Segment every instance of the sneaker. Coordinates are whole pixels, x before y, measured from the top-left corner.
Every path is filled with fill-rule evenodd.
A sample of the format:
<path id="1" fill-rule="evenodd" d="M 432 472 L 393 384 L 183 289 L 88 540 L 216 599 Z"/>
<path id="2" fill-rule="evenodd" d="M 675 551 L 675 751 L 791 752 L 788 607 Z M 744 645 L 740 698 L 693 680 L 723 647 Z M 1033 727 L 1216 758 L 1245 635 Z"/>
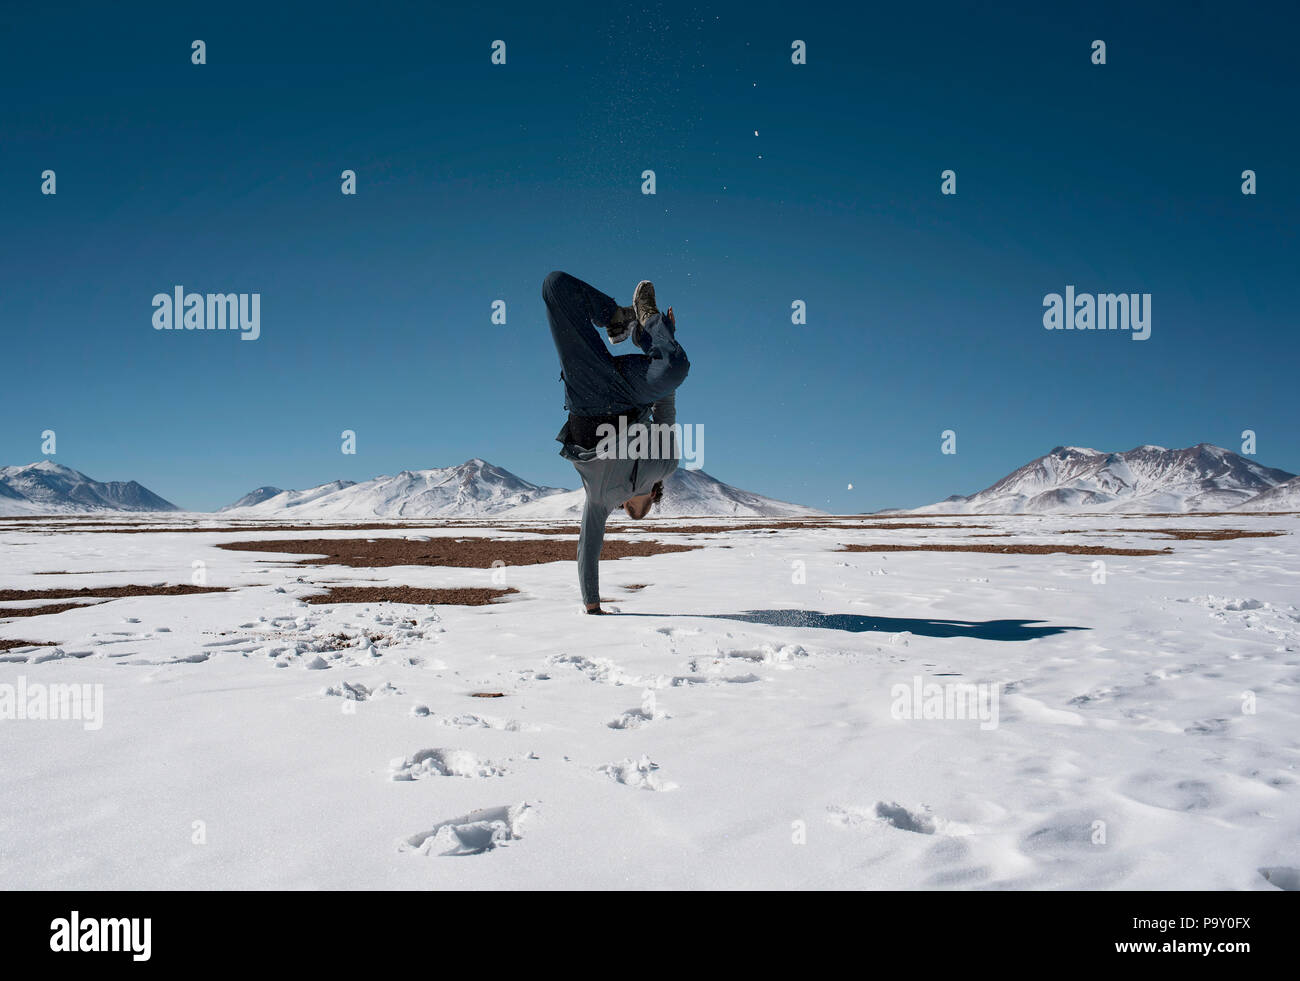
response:
<path id="1" fill-rule="evenodd" d="M 618 306 L 606 327 L 607 334 L 611 343 L 617 344 L 628 338 L 637 324 L 637 320 L 634 308 L 629 306 Z"/>
<path id="2" fill-rule="evenodd" d="M 637 284 L 633 296 L 633 306 L 637 323 L 642 327 L 650 316 L 659 312 L 657 306 L 653 283 L 647 280 Z"/>

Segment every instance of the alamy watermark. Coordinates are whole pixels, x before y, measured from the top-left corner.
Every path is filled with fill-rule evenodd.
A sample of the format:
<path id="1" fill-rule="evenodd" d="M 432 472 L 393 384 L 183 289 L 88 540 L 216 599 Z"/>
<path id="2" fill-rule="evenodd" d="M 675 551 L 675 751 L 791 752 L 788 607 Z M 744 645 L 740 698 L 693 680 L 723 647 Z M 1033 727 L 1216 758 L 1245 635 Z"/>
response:
<path id="1" fill-rule="evenodd" d="M 151 955 L 151 934 L 152 920 L 148 917 L 81 917 L 79 911 L 72 910 L 69 916 L 56 918 L 50 922 L 50 950 L 54 952 L 129 952 L 135 962 L 149 961 Z"/>
<path id="2" fill-rule="evenodd" d="M 653 423 L 629 422 L 620 415 L 617 427 L 611 423 L 603 423 L 597 427 L 596 459 L 681 459 L 684 468 L 690 470 L 700 469 L 703 465 L 702 460 L 704 437 L 703 424 Z"/>
<path id="3" fill-rule="evenodd" d="M 103 726 L 103 684 L 58 684 L 28 683 L 26 676 L 20 675 L 15 683 L 0 683 L 0 722 L 36 720 L 65 721 L 82 721 L 84 730 L 97 731 Z"/>
<path id="4" fill-rule="evenodd" d="M 154 308 L 152 323 L 155 330 L 231 330 L 240 332 L 243 340 L 256 340 L 260 335 L 260 293 L 186 293 L 182 285 L 176 285 L 171 294 L 156 293 L 151 301 Z"/>
<path id="5" fill-rule="evenodd" d="M 1100 294 L 1076 293 L 1073 285 L 1066 285 L 1065 294 L 1049 293 L 1043 297 L 1043 326 L 1049 330 L 1130 330 L 1132 340 L 1144 340 L 1149 338 L 1151 331 L 1152 300 L 1150 293 L 1106 293 Z"/>
<path id="6" fill-rule="evenodd" d="M 999 722 L 999 685 L 995 683 L 926 683 L 922 677 L 916 675 L 910 684 L 898 683 L 891 687 L 891 717 L 901 720 L 978 720 L 980 729 L 986 731 L 997 729 Z"/>

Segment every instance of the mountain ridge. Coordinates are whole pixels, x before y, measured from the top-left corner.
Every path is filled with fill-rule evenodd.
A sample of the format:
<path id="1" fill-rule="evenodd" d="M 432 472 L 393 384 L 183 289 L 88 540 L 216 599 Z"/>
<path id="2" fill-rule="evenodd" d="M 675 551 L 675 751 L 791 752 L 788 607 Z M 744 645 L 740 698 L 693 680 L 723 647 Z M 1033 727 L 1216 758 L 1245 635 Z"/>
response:
<path id="1" fill-rule="evenodd" d="M 1057 446 L 980 491 L 969 495 L 954 495 L 940 502 L 908 510 L 912 513 L 1047 513 L 1077 511 L 1189 512 L 1229 510 L 1295 477 L 1286 471 L 1267 467 L 1209 442 L 1188 447 L 1174 450 L 1147 443 L 1124 452 L 1106 452 L 1076 446 Z"/>
<path id="2" fill-rule="evenodd" d="M 1236 506 L 1233 510 L 1246 511 L 1300 511 L 1300 475 L 1275 486 Z"/>
<path id="3" fill-rule="evenodd" d="M 493 515 L 544 496 L 566 492 L 562 489 L 536 485 L 476 456 L 457 466 L 419 470 L 404 470 L 392 475 L 381 475 L 366 481 L 337 480 L 302 490 L 281 490 L 274 487 L 259 488 L 216 513 L 239 517 L 286 516 L 290 514 L 312 517 L 467 517 Z"/>
<path id="4" fill-rule="evenodd" d="M 15 516 L 55 513 L 93 513 L 119 511 L 136 513 L 180 511 L 178 507 L 135 481 L 97 481 L 81 472 L 47 459 L 24 465 L 0 467 L 0 515 Z"/>
<path id="5" fill-rule="evenodd" d="M 1145 443 L 1129 451 L 1112 452 L 1061 444 L 979 491 L 911 509 L 888 509 L 879 513 L 1064 513 L 1073 511 L 1162 512 L 1300 510 L 1300 478 L 1206 442 L 1178 450 Z M 581 514 L 583 491 L 534 484 L 476 456 L 455 467 L 406 470 L 360 482 L 341 479 L 297 491 L 265 484 L 212 513 L 235 517 L 495 517 L 529 519 L 569 519 Z M 100 481 L 48 459 L 25 465 L 0 467 L 0 517 L 51 514 L 175 512 L 181 509 L 134 481 Z M 664 499 L 651 514 L 666 517 L 792 517 L 824 514 L 821 510 L 771 498 L 723 483 L 702 470 L 678 469 L 666 483 Z"/>
<path id="6" fill-rule="evenodd" d="M 663 498 L 650 512 L 650 517 L 686 518 L 691 517 L 795 517 L 819 515 L 826 513 L 817 509 L 764 496 L 729 485 L 700 470 L 689 470 L 679 467 L 665 482 Z M 517 508 L 505 517 L 547 520 L 578 519 L 585 500 L 585 492 L 580 488 Z"/>
<path id="7" fill-rule="evenodd" d="M 356 483 L 337 481 L 296 492 L 263 486 L 217 512 L 233 517 L 283 517 L 291 513 L 311 517 L 462 517 L 485 516 L 526 519 L 566 519 L 580 515 L 585 492 L 533 484 L 480 458 L 473 458 L 456 467 L 409 470 Z M 666 481 L 664 499 L 651 514 L 659 516 L 795 516 L 822 512 L 732 487 L 701 471 L 679 469 Z"/>

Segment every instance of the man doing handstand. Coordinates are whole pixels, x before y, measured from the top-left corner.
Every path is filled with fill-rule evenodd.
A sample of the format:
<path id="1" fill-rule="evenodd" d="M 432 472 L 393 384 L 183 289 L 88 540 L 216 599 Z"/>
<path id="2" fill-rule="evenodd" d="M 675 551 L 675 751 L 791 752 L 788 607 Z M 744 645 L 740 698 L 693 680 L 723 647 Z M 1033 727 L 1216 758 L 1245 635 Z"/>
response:
<path id="1" fill-rule="evenodd" d="M 663 482 L 678 467 L 676 438 L 670 452 L 652 456 L 603 452 L 602 435 L 625 426 L 675 426 L 675 392 L 687 376 L 690 365 L 683 348 L 676 341 L 673 309 L 659 313 L 652 282 L 642 281 L 635 288 L 631 306 L 621 306 L 609 296 L 565 272 L 551 272 L 544 281 L 542 291 L 554 344 L 560 359 L 568 419 L 556 439 L 562 443 L 561 455 L 573 462 L 581 478 L 586 495 L 578 547 L 578 576 L 583 600 L 588 614 L 601 614 L 598 579 L 598 566 L 608 514 L 620 507 L 631 519 L 642 519 L 663 494 Z M 604 328 L 613 344 L 630 337 L 643 353 L 612 356 L 596 329 Z"/>

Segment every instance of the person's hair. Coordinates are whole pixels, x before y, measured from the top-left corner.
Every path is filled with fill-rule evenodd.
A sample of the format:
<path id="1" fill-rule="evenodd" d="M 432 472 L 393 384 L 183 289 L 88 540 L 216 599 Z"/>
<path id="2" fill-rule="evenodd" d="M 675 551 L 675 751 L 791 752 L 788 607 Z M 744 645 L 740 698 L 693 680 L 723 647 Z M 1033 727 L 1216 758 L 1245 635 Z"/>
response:
<path id="1" fill-rule="evenodd" d="M 630 501 L 626 501 L 620 506 L 630 517 L 642 518 L 649 514 L 655 505 L 662 500 L 663 492 L 663 486 L 662 481 L 657 481 L 647 493 L 650 500 L 643 511 L 638 516 L 634 516 L 628 508 Z"/>

